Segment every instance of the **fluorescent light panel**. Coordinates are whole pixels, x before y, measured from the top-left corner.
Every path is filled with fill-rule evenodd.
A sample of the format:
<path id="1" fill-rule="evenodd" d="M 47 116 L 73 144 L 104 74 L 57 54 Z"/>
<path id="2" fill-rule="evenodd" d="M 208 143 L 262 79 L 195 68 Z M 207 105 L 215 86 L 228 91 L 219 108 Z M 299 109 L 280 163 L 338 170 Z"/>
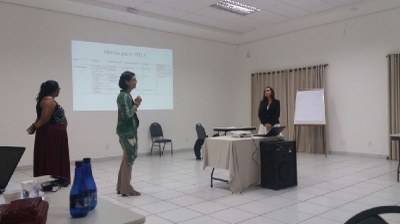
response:
<path id="1" fill-rule="evenodd" d="M 255 7 L 251 6 L 238 2 L 230 0 L 224 0 L 211 5 L 209 6 L 212 7 L 223 10 L 233 13 L 238 14 L 244 16 L 252 13 L 256 11 L 261 11 L 261 10 Z"/>

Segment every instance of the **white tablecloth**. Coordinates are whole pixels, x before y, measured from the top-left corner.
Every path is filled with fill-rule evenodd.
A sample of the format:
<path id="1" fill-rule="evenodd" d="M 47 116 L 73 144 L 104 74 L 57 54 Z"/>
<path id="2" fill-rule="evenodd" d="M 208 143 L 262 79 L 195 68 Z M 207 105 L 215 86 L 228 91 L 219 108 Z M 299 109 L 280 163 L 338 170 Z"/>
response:
<path id="1" fill-rule="evenodd" d="M 47 223 L 52 224 L 80 224 L 93 223 L 98 224 L 107 223 L 107 224 L 111 223 L 115 224 L 119 223 L 130 224 L 140 224 L 145 223 L 145 216 L 142 215 L 103 199 L 98 196 L 98 200 L 97 205 L 95 209 L 89 212 L 88 216 L 81 218 L 71 218 L 69 210 L 69 197 L 70 187 L 66 188 L 62 188 L 56 192 L 47 192 L 43 194 L 44 199 L 49 202 L 49 207 L 47 219 Z M 20 184 L 10 183 L 9 184 L 6 189 L 21 189 Z M 3 195 L 0 195 L 0 204 L 4 203 Z M 118 197 L 123 197 L 119 195 Z"/>
<path id="2" fill-rule="evenodd" d="M 230 188 L 233 193 L 241 192 L 249 187 L 260 183 L 261 179 L 260 157 L 259 142 L 264 139 L 259 137 L 247 138 L 234 138 L 230 136 L 219 136 L 221 137 L 207 138 L 203 146 L 204 155 L 203 160 L 203 168 L 210 167 L 230 170 L 229 171 L 229 176 L 228 183 Z"/>

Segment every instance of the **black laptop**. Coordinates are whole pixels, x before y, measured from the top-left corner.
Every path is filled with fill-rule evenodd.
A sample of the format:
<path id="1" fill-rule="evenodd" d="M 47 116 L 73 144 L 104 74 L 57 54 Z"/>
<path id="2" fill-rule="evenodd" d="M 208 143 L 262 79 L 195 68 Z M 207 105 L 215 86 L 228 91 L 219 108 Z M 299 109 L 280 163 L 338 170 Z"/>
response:
<path id="1" fill-rule="evenodd" d="M 272 129 L 266 134 L 255 134 L 252 136 L 263 137 L 272 137 L 277 136 L 287 127 L 285 126 L 279 126 L 277 127 L 272 127 Z"/>
<path id="2" fill-rule="evenodd" d="M 25 150 L 25 147 L 5 146 L 0 146 L 0 194 L 4 192 L 22 156 Z"/>

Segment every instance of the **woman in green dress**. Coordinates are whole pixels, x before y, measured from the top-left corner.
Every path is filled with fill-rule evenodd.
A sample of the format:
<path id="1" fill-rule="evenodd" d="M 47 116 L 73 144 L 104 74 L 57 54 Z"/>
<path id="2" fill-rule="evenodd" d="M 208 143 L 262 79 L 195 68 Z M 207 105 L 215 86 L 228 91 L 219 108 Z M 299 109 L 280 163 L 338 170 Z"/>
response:
<path id="1" fill-rule="evenodd" d="M 118 176 L 117 189 L 117 193 L 123 196 L 137 196 L 141 194 L 133 188 L 131 184 L 132 166 L 137 156 L 138 141 L 137 136 L 138 120 L 136 114 L 136 112 L 142 101 L 141 97 L 137 96 L 134 101 L 130 93 L 132 90 L 136 88 L 137 81 L 134 73 L 132 72 L 126 71 L 121 74 L 119 81 L 120 92 L 117 98 L 118 112 L 118 121 L 116 131 L 119 137 L 119 141 L 123 151 L 123 155 Z"/>

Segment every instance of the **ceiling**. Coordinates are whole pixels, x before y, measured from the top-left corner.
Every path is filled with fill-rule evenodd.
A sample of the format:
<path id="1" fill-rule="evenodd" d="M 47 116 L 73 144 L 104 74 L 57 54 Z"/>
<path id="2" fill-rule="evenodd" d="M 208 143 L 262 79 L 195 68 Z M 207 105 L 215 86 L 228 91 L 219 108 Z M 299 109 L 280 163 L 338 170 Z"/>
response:
<path id="1" fill-rule="evenodd" d="M 242 16 L 213 8 L 208 6 L 220 0 L 0 0 L 0 2 L 4 2 L 55 11 L 118 22 L 125 24 L 189 36 L 232 44 L 243 44 L 299 30 L 370 14 L 400 7 L 400 0 L 240 0 L 240 2 L 254 6 L 262 10 L 246 16 Z"/>

